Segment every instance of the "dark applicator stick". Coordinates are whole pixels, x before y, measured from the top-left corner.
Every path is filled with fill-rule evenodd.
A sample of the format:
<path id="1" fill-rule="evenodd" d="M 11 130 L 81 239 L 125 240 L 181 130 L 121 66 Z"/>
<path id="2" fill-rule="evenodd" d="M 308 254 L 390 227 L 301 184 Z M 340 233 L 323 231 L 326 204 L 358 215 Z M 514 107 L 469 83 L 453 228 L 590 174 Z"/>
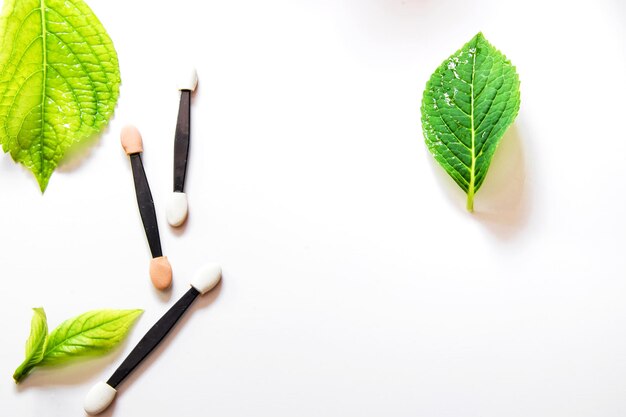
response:
<path id="1" fill-rule="evenodd" d="M 153 258 L 162 257 L 162 250 L 155 208 L 149 185 L 143 165 L 140 153 L 135 153 L 130 155 L 130 159 L 132 168 L 136 194 L 139 209 L 148 242 L 151 252 Z"/>
<path id="2" fill-rule="evenodd" d="M 172 270 L 167 257 L 163 256 L 155 208 L 153 200 L 141 157 L 143 150 L 143 144 L 141 136 L 138 130 L 132 126 L 126 126 L 121 133 L 121 140 L 123 148 L 130 159 L 133 175 L 136 194 L 139 209 L 148 242 L 152 255 L 152 259 L 150 265 L 150 276 L 153 284 L 157 289 L 162 290 L 166 289 L 171 286 L 172 278 Z"/>
<path id="3" fill-rule="evenodd" d="M 84 408 L 87 413 L 94 415 L 102 412 L 112 403 L 117 393 L 116 389 L 121 383 L 158 345 L 167 335 L 198 296 L 206 293 L 213 289 L 219 282 L 221 278 L 221 267 L 216 264 L 208 264 L 197 273 L 191 283 L 191 287 L 157 322 L 146 334 L 117 369 L 107 382 L 97 383 L 88 393 L 84 402 Z"/>
<path id="4" fill-rule="evenodd" d="M 196 71 L 192 69 L 187 73 L 183 74 L 184 78 L 179 83 L 180 101 L 174 144 L 173 192 L 168 203 L 166 211 L 167 222 L 174 227 L 179 227 L 186 221 L 188 213 L 188 205 L 187 196 L 184 191 L 190 144 L 191 100 L 192 93 L 195 89 L 197 85 L 197 76 Z"/>
<path id="5" fill-rule="evenodd" d="M 196 288 L 192 287 L 157 321 L 157 322 L 145 335 L 108 380 L 107 384 L 115 388 L 152 352 L 171 330 L 200 293 Z"/>
<path id="6" fill-rule="evenodd" d="M 191 90 L 181 90 L 180 102 L 174 144 L 174 165 L 173 188 L 173 192 L 184 192 L 184 186 L 187 167 L 190 139 L 190 116 L 191 94 Z"/>

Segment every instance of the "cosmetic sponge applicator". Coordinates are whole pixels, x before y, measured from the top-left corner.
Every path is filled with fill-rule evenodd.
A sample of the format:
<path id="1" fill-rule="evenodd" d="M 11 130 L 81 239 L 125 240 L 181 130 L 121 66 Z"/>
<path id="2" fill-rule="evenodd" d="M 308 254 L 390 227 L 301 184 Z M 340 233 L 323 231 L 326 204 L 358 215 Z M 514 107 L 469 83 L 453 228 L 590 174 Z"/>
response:
<path id="1" fill-rule="evenodd" d="M 164 290 L 170 287 L 172 282 L 172 268 L 166 256 L 163 256 L 155 210 L 153 200 L 141 157 L 143 150 L 143 144 L 142 137 L 138 129 L 135 126 L 129 125 L 122 129 L 120 138 L 123 149 L 130 159 L 138 206 L 144 228 L 152 256 L 150 264 L 150 277 L 154 287 L 160 290 Z"/>
<path id="2" fill-rule="evenodd" d="M 179 227 L 184 223 L 188 215 L 188 202 L 184 187 L 189 154 L 191 122 L 191 93 L 196 89 L 198 81 L 197 72 L 192 66 L 187 66 L 185 71 L 180 73 L 177 84 L 180 91 L 180 103 L 174 141 L 174 186 L 166 207 L 166 218 L 169 224 L 174 227 Z"/>

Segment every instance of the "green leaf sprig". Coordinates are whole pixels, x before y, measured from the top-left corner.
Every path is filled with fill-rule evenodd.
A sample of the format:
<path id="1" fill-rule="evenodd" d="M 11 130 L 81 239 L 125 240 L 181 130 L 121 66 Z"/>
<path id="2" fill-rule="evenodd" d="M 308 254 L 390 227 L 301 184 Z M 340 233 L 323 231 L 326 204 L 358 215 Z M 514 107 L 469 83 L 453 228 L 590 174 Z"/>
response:
<path id="1" fill-rule="evenodd" d="M 74 359 L 101 355 L 109 351 L 121 342 L 143 310 L 136 309 L 132 310 L 94 310 L 65 321 L 49 334 L 46 315 L 43 308 L 34 308 L 34 313 L 31 323 L 31 331 L 26 343 L 25 359 L 15 371 L 13 377 L 16 383 L 20 382 L 37 366 L 50 366 L 64 364 Z"/>
<path id="2" fill-rule="evenodd" d="M 5 0 L 0 19 L 0 143 L 5 153 L 9 152 L 14 161 L 21 163 L 33 172 L 43 193 L 46 189 L 51 175 L 68 150 L 102 131 L 112 114 L 119 95 L 120 76 L 118 58 L 112 42 L 99 20 L 83 0 Z"/>
<path id="3" fill-rule="evenodd" d="M 507 128 L 512 124 L 518 113 L 520 105 L 519 77 L 510 61 L 486 40 L 482 33 L 478 33 L 469 42 L 447 59 L 435 70 L 427 84 L 423 96 L 421 111 L 423 131 L 428 148 L 438 162 L 467 194 L 467 209 L 472 213 L 474 206 L 474 196 L 483 183 L 495 151 Z"/>

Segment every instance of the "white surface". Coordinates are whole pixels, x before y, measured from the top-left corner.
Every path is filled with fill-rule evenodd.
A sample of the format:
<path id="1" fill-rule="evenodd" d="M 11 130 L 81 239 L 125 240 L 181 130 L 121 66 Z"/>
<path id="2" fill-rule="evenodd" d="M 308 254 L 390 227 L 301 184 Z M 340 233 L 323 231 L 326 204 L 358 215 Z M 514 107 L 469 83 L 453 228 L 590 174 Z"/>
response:
<path id="1" fill-rule="evenodd" d="M 96 415 L 107 409 L 115 398 L 117 391 L 105 382 L 102 381 L 95 384 L 88 392 L 84 400 L 84 408 L 85 412 L 92 415 Z"/>
<path id="2" fill-rule="evenodd" d="M 222 276 L 222 272 L 221 267 L 217 264 L 213 263 L 209 263 L 201 268 L 194 276 L 190 283 L 190 285 L 196 289 L 202 295 L 213 289 L 220 281 Z"/>
<path id="3" fill-rule="evenodd" d="M 186 290 L 195 270 L 210 260 L 222 264 L 225 283 L 197 301 L 165 343 L 120 387 L 118 399 L 103 416 L 338 417 L 418 416 L 429 417 L 622 417 L 626 414 L 626 140 L 623 125 L 626 109 L 626 7 L 621 0 L 572 1 L 292 0 L 190 1 L 163 2 L 90 0 L 91 5 L 110 32 L 120 56 L 123 84 L 115 119 L 85 160 L 54 175 L 43 198 L 32 176 L 4 156 L 0 158 L 0 255 L 2 339 L 0 346 L 0 393 L 2 416 L 81 416 L 83 398 L 94 383 L 107 378 L 148 328 Z M 423 88 L 433 69 L 480 30 L 517 65 L 522 83 L 522 105 L 517 121 L 505 137 L 485 184 L 476 197 L 476 215 L 466 214 L 464 195 L 432 160 L 422 140 L 419 109 Z M 10 377 L 22 358 L 33 306 L 45 306 L 51 326 L 93 307 L 146 309 L 124 347 L 102 359 L 52 371 L 38 371 L 16 388 Z M 130 167 L 117 139 L 124 123 L 137 124 L 144 137 L 144 162 L 156 204 L 164 250 L 174 269 L 174 284 L 170 298 L 153 290 L 147 275 L 150 255 L 137 211 Z M 165 224 L 164 209 L 171 188 L 173 141 L 179 97 L 176 84 L 177 56 L 193 54 L 200 79 L 192 110 L 192 140 L 186 189 L 194 205 L 185 228 L 173 230 Z"/>
<path id="4" fill-rule="evenodd" d="M 185 221 L 187 217 L 188 213 L 188 201 L 186 193 L 180 192 L 172 192 L 169 197 L 166 208 L 166 217 L 167 221 L 171 226 L 176 227 L 181 226 Z"/>

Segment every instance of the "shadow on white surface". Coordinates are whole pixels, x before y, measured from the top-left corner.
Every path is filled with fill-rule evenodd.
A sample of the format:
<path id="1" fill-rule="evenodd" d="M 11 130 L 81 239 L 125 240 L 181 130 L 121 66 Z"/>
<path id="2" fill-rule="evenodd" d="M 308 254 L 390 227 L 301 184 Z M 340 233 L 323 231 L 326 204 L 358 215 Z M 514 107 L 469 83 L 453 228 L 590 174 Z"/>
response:
<path id="1" fill-rule="evenodd" d="M 59 164 L 56 171 L 60 173 L 66 173 L 75 171 L 81 167 L 85 161 L 87 161 L 97 149 L 102 146 L 102 142 L 104 137 L 109 135 L 110 131 L 110 121 L 103 130 L 81 142 L 75 144 L 69 149 L 67 151 L 65 155 Z"/>
<path id="2" fill-rule="evenodd" d="M 621 14 L 623 18 L 626 18 L 626 2 L 625 2 L 622 0 L 613 0 L 613 5 L 616 9 L 618 14 Z"/>
<path id="3" fill-rule="evenodd" d="M 496 237 L 502 239 L 509 239 L 515 236 L 523 227 L 526 223 L 529 215 L 530 205 L 526 179 L 526 168 L 523 141 L 514 123 L 506 132 L 495 154 L 483 185 L 477 193 L 474 200 L 474 213 L 468 215 L 479 221 Z M 460 210 L 465 211 L 466 195 L 433 158 L 429 158 L 437 180 L 452 204 Z"/>
<path id="4" fill-rule="evenodd" d="M 530 208 L 529 193 L 527 189 L 525 155 L 523 142 L 515 123 L 506 132 L 495 154 L 486 178 L 475 199 L 475 210 L 474 217 L 482 223 L 498 238 L 507 239 L 511 238 L 524 227 L 527 222 Z"/>

